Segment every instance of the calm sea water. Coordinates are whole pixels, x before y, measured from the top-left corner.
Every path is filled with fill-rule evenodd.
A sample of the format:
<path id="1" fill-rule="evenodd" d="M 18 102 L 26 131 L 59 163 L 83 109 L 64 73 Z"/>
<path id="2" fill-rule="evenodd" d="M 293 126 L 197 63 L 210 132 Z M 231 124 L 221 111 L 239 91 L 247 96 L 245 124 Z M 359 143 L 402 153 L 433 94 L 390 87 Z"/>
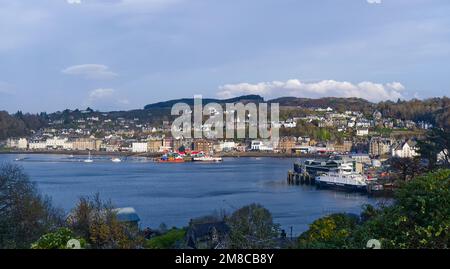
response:
<path id="1" fill-rule="evenodd" d="M 335 212 L 360 213 L 362 204 L 375 204 L 381 201 L 360 194 L 340 192 L 331 190 L 318 190 L 312 186 L 289 186 L 286 182 L 287 171 L 292 168 L 294 159 L 260 158 L 229 158 L 218 164 L 187 163 L 183 164 L 158 164 L 144 158 L 129 158 L 121 163 L 112 163 L 108 157 L 94 157 L 95 162 L 91 164 L 81 162 L 85 157 L 71 157 L 59 155 L 10 155 L 0 155 L 0 163 L 13 162 L 23 167 L 42 193 L 52 197 L 53 203 L 67 212 L 71 210 L 81 196 L 90 196 L 98 192 L 103 199 L 110 199 L 116 207 L 134 207 L 141 218 L 141 227 L 157 227 L 163 222 L 170 226 L 186 226 L 191 218 L 199 217 L 223 210 L 230 212 L 242 206 L 252 203 L 260 203 L 271 211 L 276 222 L 289 231 L 292 226 L 295 234 L 305 231 L 310 223 L 320 217 Z M 17 158 L 26 158 L 20 161 L 13 161 Z"/>

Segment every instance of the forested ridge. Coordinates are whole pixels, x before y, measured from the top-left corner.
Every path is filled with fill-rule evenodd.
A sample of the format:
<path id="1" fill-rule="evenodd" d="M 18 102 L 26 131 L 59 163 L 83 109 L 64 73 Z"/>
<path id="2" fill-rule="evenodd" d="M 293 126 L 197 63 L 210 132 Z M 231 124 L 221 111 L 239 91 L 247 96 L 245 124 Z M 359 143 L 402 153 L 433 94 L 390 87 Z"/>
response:
<path id="1" fill-rule="evenodd" d="M 450 128 L 450 98 L 446 97 L 436 98 L 421 100 L 415 99 L 411 100 L 386 101 L 378 103 L 372 103 L 366 100 L 359 98 L 337 98 L 331 97 L 315 99 L 287 97 L 266 101 L 270 103 L 279 103 L 281 107 L 289 107 L 290 109 L 303 108 L 309 109 L 330 107 L 339 112 L 343 112 L 347 110 L 358 111 L 370 116 L 375 110 L 379 110 L 383 116 L 397 119 L 419 121 L 427 122 L 446 129 Z M 54 121 L 59 120 L 70 127 L 71 121 L 79 119 L 83 117 L 83 113 L 78 109 L 61 111 L 49 114 L 44 113 L 36 114 L 25 114 L 20 111 L 11 115 L 5 111 L 0 111 L 0 140 L 12 137 L 18 137 L 27 135 L 47 125 L 50 120 Z M 170 109 L 167 104 L 174 104 L 176 100 L 147 105 L 144 109 L 139 109 L 127 111 L 117 111 L 104 113 L 89 109 L 91 112 L 90 116 L 97 116 L 102 115 L 112 119 L 116 119 L 120 117 L 129 119 L 138 118 L 154 124 L 170 119 Z M 243 101 L 241 100 L 263 102 L 263 98 L 259 96 L 243 96 L 231 99 L 222 100 L 221 104 L 227 101 Z M 208 100 L 214 99 L 204 99 L 203 105 Z M 188 99 L 180 99 L 177 101 L 184 100 L 194 100 Z"/>

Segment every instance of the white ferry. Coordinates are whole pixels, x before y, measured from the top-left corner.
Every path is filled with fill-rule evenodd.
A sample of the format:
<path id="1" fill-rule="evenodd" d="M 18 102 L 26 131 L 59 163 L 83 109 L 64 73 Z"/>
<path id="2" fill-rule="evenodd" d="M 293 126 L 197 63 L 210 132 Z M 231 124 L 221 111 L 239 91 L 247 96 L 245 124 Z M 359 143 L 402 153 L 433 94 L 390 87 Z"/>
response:
<path id="1" fill-rule="evenodd" d="M 346 168 L 328 172 L 316 177 L 316 184 L 320 187 L 325 187 L 340 188 L 350 190 L 367 192 L 367 188 L 368 178 L 360 173 L 355 172 L 347 168 Z"/>

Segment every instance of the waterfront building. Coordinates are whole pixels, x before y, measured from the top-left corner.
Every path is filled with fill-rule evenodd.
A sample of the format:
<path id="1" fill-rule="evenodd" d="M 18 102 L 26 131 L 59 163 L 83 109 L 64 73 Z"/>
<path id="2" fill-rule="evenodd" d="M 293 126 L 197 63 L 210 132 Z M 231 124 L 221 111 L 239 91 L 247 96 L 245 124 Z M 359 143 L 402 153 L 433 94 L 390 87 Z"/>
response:
<path id="1" fill-rule="evenodd" d="M 88 138 L 78 138 L 73 141 L 72 146 L 73 150 L 78 150 L 82 151 L 89 150 L 97 150 L 97 144 L 95 140 L 96 139 Z"/>
<path id="2" fill-rule="evenodd" d="M 148 142 L 148 152 L 155 153 L 160 151 L 163 146 L 163 140 L 161 139 L 150 139 Z"/>
<path id="3" fill-rule="evenodd" d="M 135 153 L 144 153 L 148 152 L 148 143 L 146 142 L 133 142 L 132 145 L 132 152 Z"/>
<path id="4" fill-rule="evenodd" d="M 22 150 L 26 150 L 28 147 L 28 140 L 25 138 L 21 138 L 17 139 L 8 139 L 6 145 L 7 148 L 13 148 Z"/>
<path id="5" fill-rule="evenodd" d="M 70 143 L 69 143 L 67 138 L 53 137 L 52 138 L 48 138 L 46 142 L 47 146 L 47 149 L 58 149 L 71 150 L 73 145 Z"/>
<path id="6" fill-rule="evenodd" d="M 297 138 L 295 137 L 282 137 L 279 141 L 278 148 L 280 152 L 285 153 L 292 153 L 292 152 L 295 147 L 297 142 Z"/>
<path id="7" fill-rule="evenodd" d="M 29 144 L 29 149 L 32 150 L 43 150 L 47 149 L 47 145 L 46 141 L 41 141 L 37 140 L 39 141 L 31 141 Z"/>
<path id="8" fill-rule="evenodd" d="M 273 143 L 271 143 L 271 141 L 253 140 L 251 143 L 251 150 L 256 151 L 273 151 L 274 149 Z"/>
<path id="9" fill-rule="evenodd" d="M 200 140 L 194 140 L 193 145 L 193 150 L 199 152 L 203 151 L 204 152 L 210 152 L 213 150 L 213 146 L 212 142 L 202 139 L 198 139 Z"/>

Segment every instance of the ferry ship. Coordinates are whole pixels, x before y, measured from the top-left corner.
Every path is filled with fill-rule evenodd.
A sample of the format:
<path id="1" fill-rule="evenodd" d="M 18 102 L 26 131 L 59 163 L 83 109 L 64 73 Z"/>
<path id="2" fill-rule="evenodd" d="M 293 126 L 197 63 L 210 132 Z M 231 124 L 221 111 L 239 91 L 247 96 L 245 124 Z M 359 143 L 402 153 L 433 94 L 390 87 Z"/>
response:
<path id="1" fill-rule="evenodd" d="M 358 164 L 351 159 L 344 156 L 337 156 L 327 160 L 307 160 L 302 163 L 294 163 L 294 169 L 295 173 L 302 174 L 307 174 L 313 178 L 323 174 L 339 170 L 339 169 L 348 172 L 359 170 L 363 170 L 357 168 Z"/>
<path id="2" fill-rule="evenodd" d="M 348 167 L 344 169 L 340 169 L 326 173 L 316 177 L 315 181 L 317 186 L 322 187 L 328 187 L 345 189 L 355 191 L 359 191 L 366 192 L 367 190 L 368 181 L 367 177 L 361 174 L 351 170 L 349 172 Z"/>

